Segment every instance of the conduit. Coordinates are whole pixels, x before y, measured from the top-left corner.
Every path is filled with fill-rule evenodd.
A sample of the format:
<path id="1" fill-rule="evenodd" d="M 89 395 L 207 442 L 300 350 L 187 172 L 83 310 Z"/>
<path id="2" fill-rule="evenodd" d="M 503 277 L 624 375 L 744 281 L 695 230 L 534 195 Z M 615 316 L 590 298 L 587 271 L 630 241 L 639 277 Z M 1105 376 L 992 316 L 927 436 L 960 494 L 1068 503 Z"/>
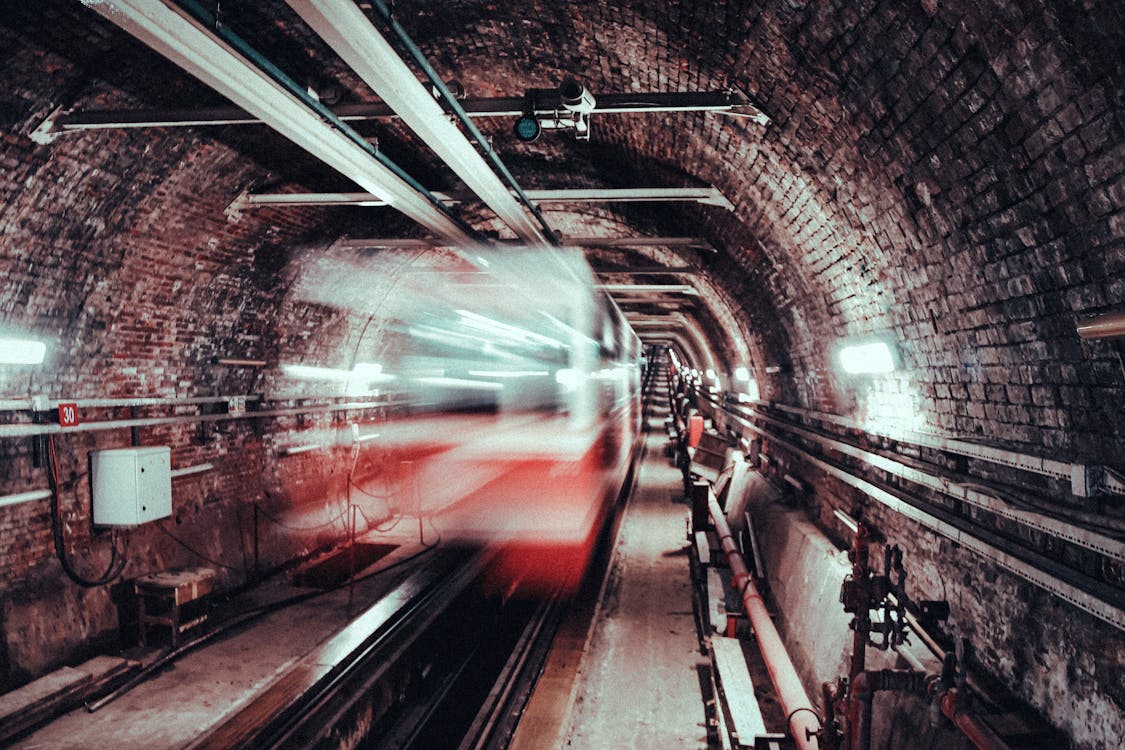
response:
<path id="1" fill-rule="evenodd" d="M 820 718 L 813 708 L 766 607 L 763 598 L 754 584 L 714 493 L 708 490 L 708 506 L 710 515 L 733 575 L 732 584 L 741 597 L 744 610 L 750 620 L 773 685 L 788 719 L 787 729 L 799 750 L 813 750 L 819 746 L 815 734 L 820 728 Z"/>
<path id="2" fill-rule="evenodd" d="M 439 201 L 381 155 L 323 105 L 304 94 L 302 88 L 270 64 L 230 30 L 219 26 L 208 12 L 192 0 L 104 0 L 88 6 L 200 80 L 366 190 L 374 194 L 436 234 L 464 247 L 479 244 L 470 229 L 454 218 Z"/>
<path id="3" fill-rule="evenodd" d="M 430 92 L 415 76 L 386 40 L 352 0 L 286 0 L 290 6 L 364 81 L 458 176 L 475 193 L 525 242 L 532 246 L 544 247 L 552 245 L 461 131 L 448 120 L 448 115 Z"/>

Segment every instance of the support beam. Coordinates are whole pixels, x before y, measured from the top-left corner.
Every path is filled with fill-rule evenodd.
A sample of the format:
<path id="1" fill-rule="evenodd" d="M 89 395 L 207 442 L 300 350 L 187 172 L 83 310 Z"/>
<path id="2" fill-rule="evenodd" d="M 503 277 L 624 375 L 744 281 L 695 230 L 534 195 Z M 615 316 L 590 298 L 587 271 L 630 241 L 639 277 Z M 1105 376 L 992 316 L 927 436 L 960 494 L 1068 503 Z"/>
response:
<path id="1" fill-rule="evenodd" d="M 387 41 L 352 0 L 286 0 L 289 5 L 429 147 L 528 246 L 552 247 L 555 237 L 546 235 L 465 136 L 448 118 L 444 110 Z"/>
<path id="2" fill-rule="evenodd" d="M 690 266 L 645 266 L 647 267 L 624 268 L 595 268 L 594 273 L 599 276 L 622 275 L 636 276 L 641 275 L 666 275 L 679 274 L 696 275 L 702 273 L 701 269 Z"/>
<path id="3" fill-rule="evenodd" d="M 690 285 L 664 284 L 598 284 L 594 287 L 610 294 L 630 294 L 634 295 L 663 294 L 680 294 L 692 296 L 698 296 L 697 290 Z"/>
<path id="4" fill-rule="evenodd" d="M 600 202 L 605 203 L 628 202 L 694 202 L 733 210 L 734 206 L 716 187 L 697 188 L 613 188 L 524 190 L 525 195 L 530 199 L 542 203 Z M 240 194 L 227 209 L 239 211 L 261 207 L 312 206 L 352 206 L 375 207 L 389 205 L 372 193 L 339 192 L 322 193 Z M 432 191 L 445 205 L 455 205 L 470 200 L 469 196 Z"/>
<path id="5" fill-rule="evenodd" d="M 621 247 L 678 247 L 717 252 L 705 239 L 697 237 L 567 237 L 560 237 L 560 243 L 565 246 L 578 247 L 616 248 Z M 356 238 L 345 241 L 341 246 L 353 249 L 431 247 L 450 247 L 451 245 L 440 240 L 387 238 Z M 519 244 L 510 242 L 500 244 Z"/>
<path id="6" fill-rule="evenodd" d="M 159 0 L 105 0 L 89 7 L 209 86 L 369 192 L 375 194 L 446 241 L 463 247 L 480 244 L 470 230 L 452 217 L 447 210 L 381 158 L 359 135 L 342 123 L 331 121 L 331 113 L 319 111 L 312 102 L 300 98 L 300 87 L 275 69 L 264 70 L 264 60 L 241 41 L 218 37 L 212 27 L 179 6 Z"/>
<path id="7" fill-rule="evenodd" d="M 40 127 L 46 137 L 86 130 L 134 128 L 236 125 L 250 125 L 264 123 L 260 117 L 241 107 L 209 107 L 205 108 L 116 110 L 108 111 L 58 112 Z M 595 111 L 598 115 L 609 114 L 711 111 L 749 116 L 760 122 L 764 115 L 743 93 L 732 90 L 716 92 L 653 93 L 598 93 Z M 467 98 L 460 103 L 470 117 L 518 117 L 524 114 L 525 97 L 500 97 L 496 98 Z M 342 121 L 365 121 L 397 118 L 397 114 L 384 102 L 343 104 L 330 109 Z M 533 114 L 549 118 L 562 105 L 556 89 L 545 89 L 533 96 Z"/>

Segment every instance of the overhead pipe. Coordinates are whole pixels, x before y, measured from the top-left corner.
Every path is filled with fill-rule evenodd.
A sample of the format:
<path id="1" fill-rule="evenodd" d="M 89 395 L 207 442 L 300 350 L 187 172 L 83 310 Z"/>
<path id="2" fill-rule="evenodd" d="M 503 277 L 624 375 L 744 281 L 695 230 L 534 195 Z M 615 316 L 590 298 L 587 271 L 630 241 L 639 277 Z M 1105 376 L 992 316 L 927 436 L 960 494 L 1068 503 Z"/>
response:
<path id="1" fill-rule="evenodd" d="M 714 493 L 708 490 L 708 506 L 710 515 L 732 573 L 732 584 L 741 597 L 743 608 L 751 623 L 772 682 L 787 717 L 787 730 L 799 750 L 815 750 L 818 746 L 817 734 L 820 730 L 820 718 L 813 708 L 769 613 L 763 598 L 754 584 Z"/>
<path id="2" fill-rule="evenodd" d="M 1082 320 L 1077 326 L 1076 330 L 1080 338 L 1090 340 L 1125 337 L 1125 311 L 1099 315 Z"/>
<path id="3" fill-rule="evenodd" d="M 217 23 L 213 15 L 194 0 L 105 0 L 87 6 L 97 12 L 351 180 L 388 203 L 439 236 L 465 247 L 481 243 L 473 231 L 451 215 L 445 206 L 284 73 L 280 71 L 230 29 Z"/>
<path id="4" fill-rule="evenodd" d="M 555 234 L 543 216 L 539 208 L 522 189 L 515 178 L 492 148 L 490 140 L 483 135 L 470 118 L 459 100 L 432 67 L 424 54 L 394 16 L 389 5 L 383 0 L 369 0 L 371 7 L 377 12 L 425 75 L 433 88 L 449 108 L 450 112 L 454 115 L 482 150 L 496 171 L 511 187 L 522 204 L 530 210 L 546 233 L 548 240 L 555 245 Z M 740 94 L 745 101 L 746 96 Z"/>
<path id="5" fill-rule="evenodd" d="M 354 2 L 350 0 L 286 0 L 288 4 L 364 81 L 458 176 L 476 194 L 529 246 L 556 246 L 557 240 L 549 230 L 545 233 L 530 218 L 490 166 L 459 129 L 449 121 L 446 112 Z M 530 206 L 530 202 L 512 179 L 518 195 Z M 413 51 L 417 50 L 403 31 L 401 37 Z M 441 82 L 434 75 L 431 81 L 436 87 Z M 414 59 L 426 59 L 419 54 Z M 500 161 L 494 158 L 493 166 Z"/>

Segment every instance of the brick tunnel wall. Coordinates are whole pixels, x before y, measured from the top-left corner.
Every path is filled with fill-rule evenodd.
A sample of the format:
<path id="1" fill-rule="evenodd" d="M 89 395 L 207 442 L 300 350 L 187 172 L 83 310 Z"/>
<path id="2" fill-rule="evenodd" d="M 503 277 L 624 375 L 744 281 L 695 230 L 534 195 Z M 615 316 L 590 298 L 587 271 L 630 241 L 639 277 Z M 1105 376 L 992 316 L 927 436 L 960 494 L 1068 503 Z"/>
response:
<path id="1" fill-rule="evenodd" d="M 920 420 L 932 428 L 1122 462 L 1120 368 L 1112 345 L 1079 342 L 1073 330 L 1077 314 L 1102 311 L 1124 299 L 1121 177 L 1120 36 L 1106 6 L 1085 10 L 1072 3 L 869 2 L 657 3 L 634 7 L 608 3 L 569 4 L 566 10 L 537 6 L 535 15 L 472 2 L 444 9 L 398 8 L 413 34 L 476 95 L 515 93 L 530 85 L 551 85 L 565 70 L 580 74 L 594 92 L 715 89 L 734 84 L 758 97 L 774 122 L 767 129 L 722 115 L 605 116 L 592 122 L 597 139 L 619 150 L 626 181 L 651 173 L 647 164 L 690 165 L 693 176 L 719 187 L 736 205 L 737 220 L 703 228 L 738 261 L 742 275 L 726 274 L 754 319 L 771 320 L 759 307 L 777 310 L 781 331 L 749 330 L 777 360 L 789 364 L 794 398 L 811 407 L 866 406 L 883 391 L 855 394 L 835 377 L 830 350 L 836 337 L 885 334 L 898 343 L 909 399 Z"/>
<path id="2" fill-rule="evenodd" d="M 127 564 L 112 585 L 84 588 L 67 579 L 55 555 L 49 502 L 43 499 L 0 506 L 0 690 L 87 655 L 128 644 L 133 614 L 128 579 L 176 566 L 203 565 L 217 570 L 221 589 L 245 584 L 256 566 L 267 571 L 342 538 L 348 525 L 339 517 L 351 451 L 333 447 L 337 431 L 349 428 L 331 413 L 201 423 L 194 415 L 226 413 L 226 403 L 195 405 L 186 399 L 263 393 L 282 408 L 300 407 L 301 387 L 272 370 L 279 362 L 338 367 L 341 351 L 353 351 L 370 316 L 301 292 L 299 282 L 328 244 L 314 239 L 326 220 L 345 227 L 341 216 L 302 210 L 227 215 L 227 204 L 251 181 L 268 179 L 264 169 L 204 132 L 140 130 L 67 135 L 47 146 L 34 144 L 28 133 L 60 100 L 126 107 L 136 102 L 67 61 L 0 27 L 4 90 L 0 165 L 0 330 L 43 339 L 50 347 L 43 367 L 0 366 L 0 400 L 42 396 L 52 400 L 167 398 L 176 404 L 80 409 L 81 421 L 179 417 L 183 423 L 57 434 L 61 528 L 67 555 L 80 577 L 96 578 L 107 569 L 113 544 L 124 547 Z M 173 469 L 211 464 L 212 470 L 173 479 L 173 518 L 115 534 L 91 528 L 88 452 L 132 445 L 170 445 Z M 48 488 L 46 440 L 0 438 L 0 496 Z M 285 457 L 283 447 L 320 433 L 326 448 Z M 214 364 L 215 357 L 268 361 L 271 369 Z M 4 424 L 27 423 L 26 409 L 3 413 Z"/>
<path id="3" fill-rule="evenodd" d="M 1109 5 L 1056 2 L 703 2 L 612 3 L 603 0 L 554 6 L 396 3 L 396 12 L 443 72 L 461 79 L 474 96 L 517 94 L 528 86 L 550 86 L 568 71 L 597 91 L 693 90 L 735 85 L 757 97 L 774 122 L 766 128 L 720 115 L 594 117 L 594 143 L 563 145 L 537 163 L 538 144 L 512 144 L 504 122 L 488 126 L 502 154 L 565 180 L 566 157 L 598 165 L 605 185 L 633 186 L 673 173 L 719 186 L 737 209 L 625 210 L 624 219 L 708 238 L 724 255 L 700 262 L 710 281 L 741 307 L 728 318 L 744 328 L 764 396 L 854 416 L 875 426 L 921 427 L 1120 468 L 1125 462 L 1125 398 L 1117 343 L 1079 341 L 1073 330 L 1077 314 L 1112 309 L 1125 299 L 1120 27 Z M 354 324 L 325 311 L 284 301 L 285 270 L 276 253 L 302 238 L 318 220 L 295 212 L 226 222 L 221 209 L 258 170 L 200 134 L 100 134 L 37 148 L 25 137 L 38 119 L 91 83 L 72 65 L 5 31 L 5 69 L 2 260 L 9 275 L 0 303 L 6 324 L 27 324 L 75 343 L 51 384 L 6 371 L 5 392 L 87 395 L 104 380 L 125 393 L 252 392 L 254 371 L 168 367 L 172 347 L 203 363 L 212 354 L 290 352 L 318 361 L 314 344 L 329 348 L 355 335 Z M 882 334 L 896 341 L 903 367 L 886 379 L 843 380 L 831 362 L 837 339 Z M 955 598 L 975 602 L 993 585 L 993 571 L 958 577 L 937 543 L 900 518 L 880 519 L 890 536 L 925 539 L 918 550 Z M 0 509 L 0 521 L 21 539 L 13 570 L 47 563 L 50 543 L 41 506 Z M 1044 624 L 1023 657 L 998 648 L 989 665 L 1009 677 L 1041 653 L 1057 653 L 1068 612 L 1035 612 Z M 1122 699 L 1110 689 L 1115 677 L 1076 655 L 1068 661 L 1069 691 L 1107 693 L 1118 718 Z M 22 491 L 40 474 L 25 446 L 13 449 L 15 474 L 0 491 Z M 203 508 L 221 483 L 206 476 L 181 480 Z M 1026 592 L 1014 594 L 1008 632 L 1034 609 Z M 237 427 L 222 444 L 257 447 L 269 439 Z M 815 504 L 831 505 L 834 487 L 816 476 Z M 69 642 L 108 627 L 102 615 L 95 626 L 73 627 Z M 1122 509 L 1107 497 L 1085 510 L 1119 515 Z M 1099 625 L 1080 621 L 1084 642 L 1106 635 Z M 185 463 L 204 456 L 180 436 Z M 147 543 L 167 557 L 175 544 L 154 538 Z M 1039 705 L 1051 699 L 1029 685 L 1022 692 Z M 1080 502 L 1061 492 L 1061 506 Z M 105 34 L 89 32 L 94 48 Z"/>

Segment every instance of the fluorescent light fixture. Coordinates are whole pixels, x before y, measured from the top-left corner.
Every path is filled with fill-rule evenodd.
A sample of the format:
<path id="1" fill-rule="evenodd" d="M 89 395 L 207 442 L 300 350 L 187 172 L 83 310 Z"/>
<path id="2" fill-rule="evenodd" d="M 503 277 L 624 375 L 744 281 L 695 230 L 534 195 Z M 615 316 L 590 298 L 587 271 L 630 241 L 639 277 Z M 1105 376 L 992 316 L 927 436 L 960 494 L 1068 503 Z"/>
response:
<path id="1" fill-rule="evenodd" d="M 736 381 L 743 382 L 748 382 L 750 379 L 750 374 L 748 368 L 744 367 L 737 367 L 734 372 L 734 377 Z"/>
<path id="2" fill-rule="evenodd" d="M 845 372 L 852 374 L 874 374 L 891 372 L 896 368 L 890 346 L 881 340 L 842 347 L 839 353 L 839 361 Z"/>
<path id="3" fill-rule="evenodd" d="M 46 344 L 37 340 L 10 338 L 0 338 L 0 364 L 25 365 L 36 365 L 43 362 L 46 351 Z"/>

